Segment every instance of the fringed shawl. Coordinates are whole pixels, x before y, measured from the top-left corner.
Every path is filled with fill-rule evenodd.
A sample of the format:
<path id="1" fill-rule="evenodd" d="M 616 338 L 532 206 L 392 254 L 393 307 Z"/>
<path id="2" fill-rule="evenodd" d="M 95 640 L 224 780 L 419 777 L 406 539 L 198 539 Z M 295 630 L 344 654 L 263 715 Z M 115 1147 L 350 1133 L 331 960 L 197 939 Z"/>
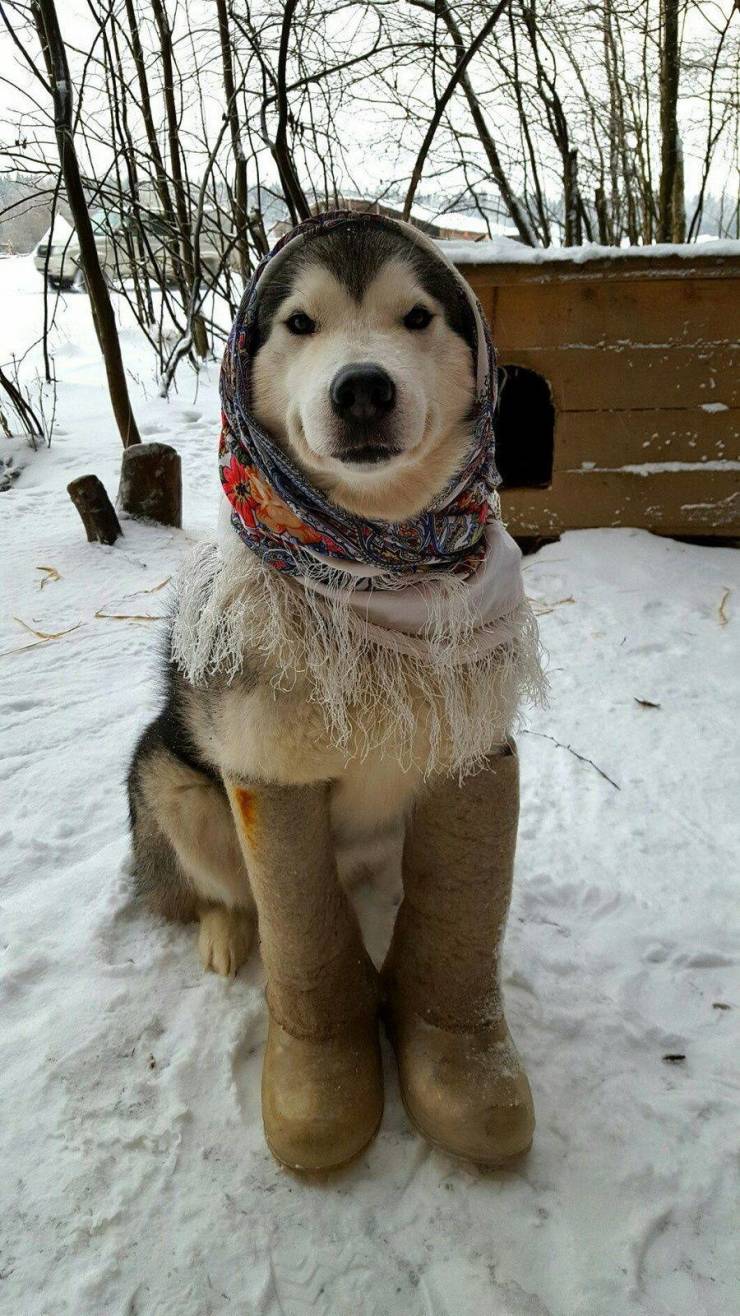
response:
<path id="1" fill-rule="evenodd" d="M 421 757 L 423 771 L 468 771 L 509 733 L 522 696 L 537 700 L 543 693 L 536 624 L 523 591 L 520 551 L 501 523 L 494 455 L 495 357 L 484 317 L 471 289 L 450 265 L 461 293 L 472 309 L 476 332 L 476 399 L 470 446 L 455 477 L 427 509 L 407 521 L 394 524 L 366 519 L 342 508 L 316 487 L 257 422 L 251 412 L 249 347 L 263 278 L 298 244 L 344 225 L 377 224 L 399 230 L 448 265 L 433 243 L 411 226 L 373 215 L 337 212 L 309 220 L 282 239 L 256 270 L 245 294 L 227 345 L 221 377 L 222 418 L 218 465 L 226 500 L 219 548 L 202 546 L 181 575 L 173 633 L 173 655 L 192 683 L 202 683 L 217 673 L 234 677 L 250 651 L 262 654 L 278 689 L 305 678 L 308 696 L 321 706 L 329 740 L 351 756 L 383 748 L 409 766 Z"/>

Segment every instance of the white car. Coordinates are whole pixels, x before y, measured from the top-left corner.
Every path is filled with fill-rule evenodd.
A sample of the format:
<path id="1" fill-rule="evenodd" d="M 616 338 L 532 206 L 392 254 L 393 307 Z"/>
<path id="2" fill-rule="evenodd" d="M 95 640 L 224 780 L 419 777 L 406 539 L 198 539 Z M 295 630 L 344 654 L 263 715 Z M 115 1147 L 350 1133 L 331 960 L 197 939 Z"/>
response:
<path id="1" fill-rule="evenodd" d="M 53 228 L 46 233 L 34 250 L 33 257 L 35 267 L 42 275 L 47 273 L 50 286 L 70 286 L 79 275 L 78 267 L 73 258 L 73 254 L 78 248 L 74 231 L 62 216 L 56 215 L 54 221 Z"/>
<path id="2" fill-rule="evenodd" d="M 95 242 L 103 272 L 109 282 L 115 284 L 132 277 L 134 267 L 151 279 L 169 284 L 175 281 L 175 267 L 166 223 L 161 215 L 148 213 L 141 227 L 135 224 L 130 214 L 99 208 L 91 213 Z M 61 217 L 57 217 L 53 230 L 43 237 L 33 253 L 35 268 L 48 279 L 49 286 L 84 289 L 84 281 L 77 235 Z M 201 261 L 206 274 L 215 278 L 224 263 L 235 269 L 237 262 L 234 251 L 229 251 L 228 235 L 219 227 L 216 211 L 205 213 L 200 238 Z"/>

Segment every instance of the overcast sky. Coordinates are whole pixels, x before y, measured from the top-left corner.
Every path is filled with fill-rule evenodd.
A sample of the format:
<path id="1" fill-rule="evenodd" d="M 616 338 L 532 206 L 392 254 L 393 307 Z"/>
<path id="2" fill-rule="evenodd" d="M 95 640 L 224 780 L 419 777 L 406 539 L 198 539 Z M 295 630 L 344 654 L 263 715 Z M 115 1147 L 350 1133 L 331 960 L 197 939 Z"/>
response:
<path id="1" fill-rule="evenodd" d="M 384 114 L 363 100 L 347 107 L 339 119 L 347 168 L 343 182 L 374 196 L 396 180 L 404 187 L 419 140 L 418 127 L 404 137 L 401 127 L 389 133 Z M 0 65 L 7 80 L 0 82 L 0 135 L 5 142 L 19 131 L 25 137 L 38 119 L 25 94 L 29 89 L 44 100 L 44 94 L 14 48 L 4 28 L 0 32 Z M 66 0 L 57 6 L 66 42 L 88 53 L 95 28 L 84 0 Z M 700 173 L 697 155 L 703 141 L 705 126 L 697 121 L 698 104 L 687 102 L 684 108 L 684 141 L 687 196 L 691 196 L 697 189 Z M 736 188 L 737 143 L 726 146 L 712 173 L 709 187 L 717 191 Z M 732 11 L 732 0 L 722 0 L 718 3 L 689 5 L 686 33 L 691 38 L 701 31 L 709 15 L 716 21 Z M 222 121 L 223 107 L 219 71 L 215 67 L 210 98 L 206 108 L 210 135 L 215 135 Z M 208 25 L 214 22 L 215 9 L 210 0 L 189 0 L 190 13 Z M 445 177 L 444 190 L 450 195 L 465 182 L 459 170 Z M 504 108 L 495 126 L 505 151 L 508 109 Z M 337 14 L 337 43 L 346 38 L 347 9 Z M 456 120 L 470 127 L 463 98 L 457 98 L 454 110 Z M 78 77 L 82 56 L 72 55 L 73 80 Z M 106 166 L 102 147 L 93 162 L 98 172 Z M 275 177 L 269 155 L 264 155 L 264 176 Z M 429 174 L 441 158 L 432 151 Z M 36 43 L 27 37 L 28 49 L 36 56 Z M 92 97 L 86 100 L 86 108 L 91 111 L 96 103 Z M 200 166 L 194 159 L 193 171 L 196 175 Z M 196 115 L 190 123 L 198 124 Z"/>

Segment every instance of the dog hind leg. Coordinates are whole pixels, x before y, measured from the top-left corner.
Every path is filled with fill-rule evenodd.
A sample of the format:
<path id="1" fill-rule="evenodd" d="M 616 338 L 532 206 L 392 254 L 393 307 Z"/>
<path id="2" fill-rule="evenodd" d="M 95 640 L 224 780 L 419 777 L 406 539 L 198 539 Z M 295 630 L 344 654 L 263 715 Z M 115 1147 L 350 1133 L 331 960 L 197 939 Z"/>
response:
<path id="1" fill-rule="evenodd" d="M 221 783 L 194 769 L 170 752 L 154 733 L 142 738 L 129 775 L 134 859 L 138 891 L 152 909 L 170 919 L 200 922 L 198 946 L 203 967 L 232 977 L 247 958 L 255 936 L 256 916 L 247 873 L 227 797 Z"/>

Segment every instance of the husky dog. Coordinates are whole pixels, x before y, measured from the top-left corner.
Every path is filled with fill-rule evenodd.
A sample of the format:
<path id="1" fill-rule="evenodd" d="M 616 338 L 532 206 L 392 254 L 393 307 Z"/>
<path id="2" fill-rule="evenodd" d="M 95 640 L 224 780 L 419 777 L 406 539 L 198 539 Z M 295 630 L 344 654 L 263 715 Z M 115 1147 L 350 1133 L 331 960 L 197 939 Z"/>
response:
<path id="1" fill-rule="evenodd" d="M 258 921 L 266 976 L 270 1026 L 263 1078 L 263 1115 L 268 1143 L 282 1163 L 303 1171 L 343 1165 L 369 1142 L 383 1113 L 377 1018 L 380 998 L 397 1055 L 404 1101 L 414 1124 L 434 1143 L 488 1165 L 501 1164 L 529 1146 L 533 1122 L 529 1088 L 504 1022 L 496 959 L 507 912 L 517 820 L 517 758 L 510 731 L 522 685 L 535 681 L 525 604 L 517 597 L 498 643 L 477 656 L 471 614 L 460 583 L 443 582 L 439 592 L 450 617 L 429 615 L 421 657 L 412 638 L 389 650 L 379 643 L 372 590 L 364 613 L 261 561 L 234 531 L 227 506 L 219 546 L 204 546 L 185 576 L 165 657 L 163 708 L 138 741 L 128 780 L 137 889 L 152 909 L 170 919 L 199 922 L 199 952 L 204 967 L 232 976 L 248 956 Z M 356 525 L 391 528 L 414 520 L 452 484 L 470 452 L 481 330 L 472 294 L 429 242 L 399 223 L 365 223 L 355 215 L 325 232 L 318 221 L 263 272 L 239 349 L 249 356 L 250 413 L 307 484 Z M 405 894 L 381 980 L 368 958 L 339 874 L 388 859 L 403 837 Z M 300 520 L 253 471 L 261 528 L 301 538 Z"/>

